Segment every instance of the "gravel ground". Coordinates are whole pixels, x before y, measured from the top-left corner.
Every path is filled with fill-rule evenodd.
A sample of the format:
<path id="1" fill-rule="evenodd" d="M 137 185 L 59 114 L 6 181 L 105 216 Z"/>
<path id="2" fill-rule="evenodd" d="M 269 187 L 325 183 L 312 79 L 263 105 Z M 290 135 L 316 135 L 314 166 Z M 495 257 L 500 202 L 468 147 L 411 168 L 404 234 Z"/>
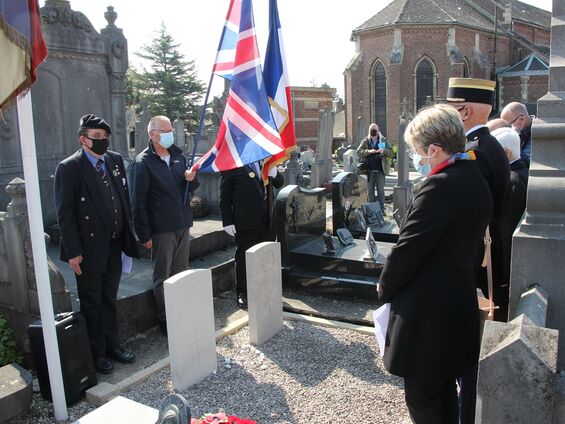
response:
<path id="1" fill-rule="evenodd" d="M 247 326 L 233 335 L 220 340 L 217 347 L 218 361 L 218 371 L 201 382 L 183 392 L 196 417 L 222 408 L 228 413 L 253 419 L 262 424 L 325 422 L 410 423 L 404 401 L 402 380 L 389 374 L 384 370 L 374 337 L 347 330 L 325 328 L 302 322 L 286 321 L 283 330 L 268 342 L 258 348 L 249 345 Z M 161 400 L 172 391 L 169 368 L 121 395 L 154 408 L 159 408 Z M 54 423 L 51 404 L 36 393 L 30 414 L 15 420 L 13 424 L 32 424 Z M 69 408 L 69 424 L 94 409 L 93 405 L 83 401 Z"/>
<path id="2" fill-rule="evenodd" d="M 258 349 L 249 345 L 247 327 L 235 334 L 222 339 L 218 344 L 218 371 L 200 383 L 183 392 L 191 407 L 193 415 L 197 416 L 223 408 L 227 413 L 253 419 L 264 424 L 324 422 L 338 422 L 391 423 L 397 424 L 410 423 L 404 401 L 402 380 L 390 375 L 384 371 L 374 337 L 346 330 L 324 328 L 301 322 L 288 321 L 280 333 Z M 122 395 L 157 409 L 162 399 L 172 391 L 169 368 Z"/>

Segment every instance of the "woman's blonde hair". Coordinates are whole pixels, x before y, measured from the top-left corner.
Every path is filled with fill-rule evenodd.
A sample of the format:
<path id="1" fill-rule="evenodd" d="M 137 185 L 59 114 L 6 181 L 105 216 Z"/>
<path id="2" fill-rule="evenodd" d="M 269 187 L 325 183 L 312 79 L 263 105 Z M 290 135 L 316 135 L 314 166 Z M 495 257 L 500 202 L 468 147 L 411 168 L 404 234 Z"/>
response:
<path id="1" fill-rule="evenodd" d="M 448 154 L 456 153 L 464 151 L 466 139 L 463 123 L 457 110 L 452 106 L 445 104 L 437 104 L 421 109 L 418 113 L 408 125 L 404 134 L 405 141 L 410 145 L 421 144 L 426 151 L 430 143 L 440 147 Z"/>

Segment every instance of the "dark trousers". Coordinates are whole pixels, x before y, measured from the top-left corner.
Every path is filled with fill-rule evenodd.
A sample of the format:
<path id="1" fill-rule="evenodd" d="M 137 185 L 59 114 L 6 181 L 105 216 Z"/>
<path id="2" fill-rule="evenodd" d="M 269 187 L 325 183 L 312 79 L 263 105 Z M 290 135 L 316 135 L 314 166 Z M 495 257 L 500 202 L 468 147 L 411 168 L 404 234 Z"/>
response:
<path id="1" fill-rule="evenodd" d="M 459 406 L 460 424 L 475 424 L 476 397 L 478 372 L 478 365 L 472 368 L 465 370 L 463 375 L 457 379 L 460 387 L 459 400 L 458 398 Z"/>
<path id="2" fill-rule="evenodd" d="M 84 270 L 80 276 L 76 275 L 77 286 L 81 312 L 85 319 L 92 351 L 94 356 L 106 356 L 106 351 L 119 347 L 117 332 L 117 319 L 116 315 L 117 293 L 121 275 L 121 240 L 112 240 L 110 246 L 106 268 L 97 272 Z"/>
<path id="3" fill-rule="evenodd" d="M 189 254 L 190 236 L 189 228 L 180 231 L 157 234 L 152 235 L 153 248 L 152 246 L 152 259 L 154 263 L 153 278 L 153 289 L 156 305 L 158 319 L 162 322 L 166 322 L 166 318 L 163 283 L 166 279 L 178 273 L 188 269 Z"/>
<path id="4" fill-rule="evenodd" d="M 377 195 L 376 199 L 379 203 L 384 214 L 385 209 L 384 208 L 385 190 L 384 192 L 385 182 L 385 173 L 378 171 L 368 171 L 368 202 L 372 203 L 375 202 L 375 190 L 377 191 Z"/>
<path id="5" fill-rule="evenodd" d="M 405 395 L 405 399 L 412 422 L 416 424 L 458 424 L 458 408 L 457 403 L 456 380 L 455 378 L 423 382 L 410 378 L 404 378 Z"/>
<path id="6" fill-rule="evenodd" d="M 237 292 L 245 295 L 247 294 L 246 273 L 246 267 L 245 254 L 247 250 L 255 245 L 268 239 L 268 227 L 265 222 L 264 227 L 259 229 L 242 231 L 238 230 L 235 235 L 236 247 L 235 259 L 236 273 L 236 288 Z"/>

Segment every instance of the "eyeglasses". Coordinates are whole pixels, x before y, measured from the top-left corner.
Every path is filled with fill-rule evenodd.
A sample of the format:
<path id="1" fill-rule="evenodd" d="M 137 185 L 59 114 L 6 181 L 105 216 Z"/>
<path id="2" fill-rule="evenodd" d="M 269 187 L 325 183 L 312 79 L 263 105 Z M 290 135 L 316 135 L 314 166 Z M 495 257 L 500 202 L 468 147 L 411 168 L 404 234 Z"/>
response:
<path id="1" fill-rule="evenodd" d="M 457 111 L 460 112 L 467 106 L 465 105 L 461 106 L 460 108 L 456 108 Z"/>
<path id="2" fill-rule="evenodd" d="M 165 133 L 172 132 L 172 129 L 168 130 L 170 129 L 160 130 L 156 129 L 152 129 L 150 130 L 159 134 Z"/>
<path id="3" fill-rule="evenodd" d="M 521 119 L 524 115 L 522 114 L 520 114 L 516 116 L 509 124 L 511 127 L 520 117 Z"/>

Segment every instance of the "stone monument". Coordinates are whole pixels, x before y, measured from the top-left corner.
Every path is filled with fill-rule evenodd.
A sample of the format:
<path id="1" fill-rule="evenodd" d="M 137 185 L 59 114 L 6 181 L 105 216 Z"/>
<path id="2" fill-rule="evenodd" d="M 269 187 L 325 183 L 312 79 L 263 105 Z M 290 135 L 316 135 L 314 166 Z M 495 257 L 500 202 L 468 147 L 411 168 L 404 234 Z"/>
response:
<path id="1" fill-rule="evenodd" d="M 182 119 L 178 118 L 173 121 L 172 126 L 173 124 L 174 141 L 175 145 L 181 149 L 184 150 L 186 147 L 185 133 L 184 122 Z"/>
<path id="2" fill-rule="evenodd" d="M 565 3 L 561 0 L 554 0 L 551 32 L 549 92 L 538 101 L 538 114 L 532 125 L 532 152 L 525 219 L 513 237 L 512 266 L 511 270 L 509 316 L 515 317 L 517 306 L 522 292 L 535 282 L 547 291 L 549 298 L 547 327 L 565 333 L 565 286 L 562 281 L 565 270 L 565 42 Z M 559 339 L 559 350 L 557 368 L 561 371 L 565 370 L 565 337 Z"/>
<path id="3" fill-rule="evenodd" d="M 319 121 L 318 134 L 317 149 L 314 161 L 312 164 L 311 172 L 311 187 L 317 187 L 327 182 L 331 179 L 333 166 L 332 155 L 331 151 L 333 135 L 334 113 L 328 109 L 324 109 L 319 111 Z"/>
<path id="4" fill-rule="evenodd" d="M 78 124 L 81 116 L 91 113 L 104 117 L 112 127 L 112 149 L 128 157 L 128 146 L 125 116 L 125 74 L 128 67 L 127 42 L 121 30 L 115 26 L 116 12 L 110 6 L 105 14 L 108 25 L 98 33 L 84 14 L 72 10 L 68 0 L 47 0 L 41 10 L 42 27 L 49 54 L 45 62 L 38 69 L 38 77 L 31 90 L 33 105 L 33 113 L 43 216 L 45 223 L 49 225 L 55 223 L 55 211 L 53 199 L 54 171 L 58 162 L 78 150 Z M 5 119 L 0 119 L 0 209 L 4 208 L 10 200 L 4 194 L 4 188 L 13 178 L 23 176 L 16 109 L 12 107 L 3 113 Z"/>
<path id="5" fill-rule="evenodd" d="M 405 129 L 412 118 L 407 111 L 407 102 L 405 97 L 401 104 L 401 113 L 399 121 L 399 138 L 397 154 L 398 172 L 398 183 L 393 189 L 393 215 L 399 226 L 412 200 L 412 184 L 409 179 L 409 172 L 410 162 L 407 151 L 407 146 L 404 137 Z"/>
<path id="6" fill-rule="evenodd" d="M 27 364 L 32 365 L 30 346 L 27 329 L 30 324 L 40 319 L 40 314 L 31 243 L 25 193 L 25 182 L 17 177 L 7 185 L 6 191 L 12 199 L 7 208 L 7 212 L 0 212 L 0 312 L 6 319 L 13 330 L 18 348 L 23 352 Z M 49 276 L 55 313 L 72 311 L 69 293 L 65 288 L 64 280 L 60 272 L 52 262 L 48 259 Z"/>
<path id="7" fill-rule="evenodd" d="M 284 185 L 296 185 L 301 186 L 303 178 L 303 172 L 302 165 L 299 161 L 300 154 L 296 149 L 290 153 L 290 157 L 286 164 L 285 168 L 283 172 L 284 180 Z"/>

